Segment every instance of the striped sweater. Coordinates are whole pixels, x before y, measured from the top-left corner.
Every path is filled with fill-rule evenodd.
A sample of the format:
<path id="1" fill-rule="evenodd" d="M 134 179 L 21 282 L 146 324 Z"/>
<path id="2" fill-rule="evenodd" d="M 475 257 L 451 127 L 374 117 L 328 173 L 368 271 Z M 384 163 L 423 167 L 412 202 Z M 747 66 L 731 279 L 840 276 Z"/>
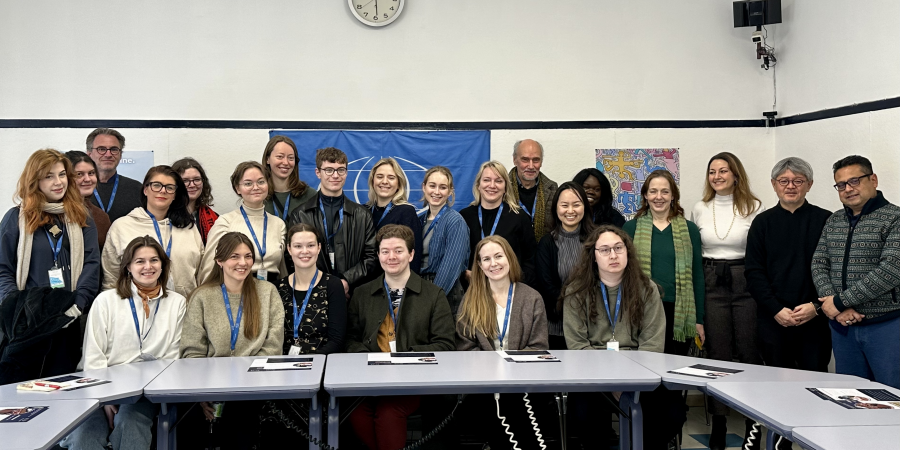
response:
<path id="1" fill-rule="evenodd" d="M 438 222 L 431 231 L 432 235 L 429 246 L 428 266 L 421 270 L 422 274 L 431 273 L 435 274 L 434 283 L 446 293 L 450 292 L 462 272 L 466 271 L 469 260 L 469 230 L 468 226 L 460 214 L 448 206 Z M 423 221 L 429 211 L 427 207 L 418 211 L 419 220 Z M 423 235 L 427 231 L 424 226 L 422 230 Z"/>
<path id="2" fill-rule="evenodd" d="M 860 325 L 887 320 L 900 316 L 900 208 L 884 199 L 883 195 L 879 190 L 877 196 L 866 203 L 856 224 L 851 224 L 851 212 L 847 209 L 837 211 L 827 221 L 811 263 L 813 279 L 820 296 L 834 295 L 834 306 L 841 311 L 851 307 L 859 313 L 866 316 Z"/>

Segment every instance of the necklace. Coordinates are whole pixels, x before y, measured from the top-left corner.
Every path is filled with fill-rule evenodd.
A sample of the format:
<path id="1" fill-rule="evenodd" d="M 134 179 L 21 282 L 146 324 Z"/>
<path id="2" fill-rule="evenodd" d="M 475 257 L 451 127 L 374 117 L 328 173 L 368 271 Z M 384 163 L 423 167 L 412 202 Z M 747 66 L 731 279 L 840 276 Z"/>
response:
<path id="1" fill-rule="evenodd" d="M 733 214 L 732 220 L 726 233 L 724 237 L 720 237 L 717 230 L 715 208 L 715 199 L 713 199 L 712 206 L 712 211 L 714 230 L 716 237 L 720 240 L 725 240 L 730 232 L 733 226 L 737 214 Z"/>

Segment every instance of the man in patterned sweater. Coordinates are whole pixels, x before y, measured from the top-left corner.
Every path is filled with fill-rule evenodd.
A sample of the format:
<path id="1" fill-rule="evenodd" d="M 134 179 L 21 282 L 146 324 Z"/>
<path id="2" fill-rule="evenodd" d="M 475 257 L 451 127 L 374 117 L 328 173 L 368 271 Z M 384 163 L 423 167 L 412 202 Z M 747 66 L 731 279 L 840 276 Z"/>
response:
<path id="1" fill-rule="evenodd" d="M 835 185 L 845 209 L 834 213 L 827 221 L 813 258 L 812 267 L 813 278 L 822 303 L 822 310 L 831 320 L 832 340 L 837 372 L 861 377 L 900 388 L 900 207 L 889 203 L 877 189 L 878 179 L 868 158 L 854 155 L 840 160 L 833 165 Z"/>

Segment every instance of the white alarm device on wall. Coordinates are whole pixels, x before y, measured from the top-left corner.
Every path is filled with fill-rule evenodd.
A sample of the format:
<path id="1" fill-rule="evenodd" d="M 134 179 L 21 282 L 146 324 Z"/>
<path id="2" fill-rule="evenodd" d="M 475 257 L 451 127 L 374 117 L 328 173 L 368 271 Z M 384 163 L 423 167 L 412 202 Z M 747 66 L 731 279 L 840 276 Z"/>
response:
<path id="1" fill-rule="evenodd" d="M 348 0 L 348 4 L 353 15 L 363 24 L 374 27 L 380 27 L 385 26 L 391 23 L 399 17 L 403 7 L 404 0 Z"/>

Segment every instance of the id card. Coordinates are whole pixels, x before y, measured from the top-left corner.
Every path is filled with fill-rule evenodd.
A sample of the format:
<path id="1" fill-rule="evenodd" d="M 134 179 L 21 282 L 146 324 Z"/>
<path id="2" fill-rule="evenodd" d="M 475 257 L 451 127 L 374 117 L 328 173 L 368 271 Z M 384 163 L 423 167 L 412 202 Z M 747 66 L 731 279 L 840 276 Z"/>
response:
<path id="1" fill-rule="evenodd" d="M 615 351 L 619 351 L 619 343 L 615 340 L 611 340 L 607 342 L 607 350 Z"/>
<path id="2" fill-rule="evenodd" d="M 49 279 L 51 288 L 56 289 L 65 287 L 63 276 L 63 272 L 61 268 L 54 267 L 48 271 Z"/>
<path id="3" fill-rule="evenodd" d="M 396 341 L 390 341 L 389 344 L 391 353 L 393 353 L 397 352 L 396 345 Z"/>
<path id="4" fill-rule="evenodd" d="M 268 271 L 265 269 L 261 269 L 257 271 L 257 273 L 256 278 L 263 281 L 267 281 L 267 279 Z"/>
<path id="5" fill-rule="evenodd" d="M 296 346 L 297 345 L 292 345 L 290 348 L 288 355 L 297 356 L 295 355 L 300 355 L 300 347 Z"/>
<path id="6" fill-rule="evenodd" d="M 158 359 L 153 355 L 148 353 L 141 353 L 139 359 L 140 357 L 140 360 L 145 362 L 150 361 L 154 361 Z"/>
<path id="7" fill-rule="evenodd" d="M 335 253 L 333 252 L 329 252 L 328 254 L 332 269 L 335 265 Z"/>

